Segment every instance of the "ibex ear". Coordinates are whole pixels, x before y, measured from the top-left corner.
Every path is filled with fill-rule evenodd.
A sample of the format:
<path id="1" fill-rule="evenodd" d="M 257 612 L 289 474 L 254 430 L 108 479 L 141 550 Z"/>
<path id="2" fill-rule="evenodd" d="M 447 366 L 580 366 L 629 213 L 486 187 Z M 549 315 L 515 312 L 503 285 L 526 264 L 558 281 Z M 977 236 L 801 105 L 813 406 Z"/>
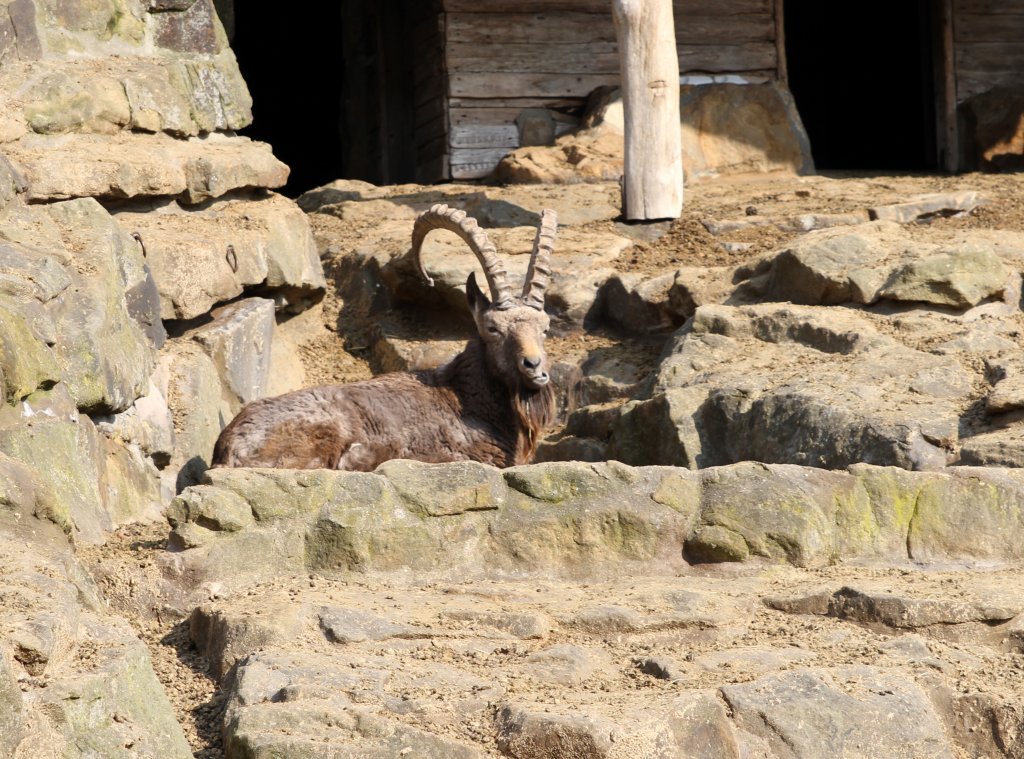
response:
<path id="1" fill-rule="evenodd" d="M 467 279 L 466 288 L 467 301 L 470 309 L 475 315 L 484 311 L 490 307 L 491 303 L 487 296 L 481 290 L 478 286 L 475 277 L 475 272 L 472 272 Z"/>

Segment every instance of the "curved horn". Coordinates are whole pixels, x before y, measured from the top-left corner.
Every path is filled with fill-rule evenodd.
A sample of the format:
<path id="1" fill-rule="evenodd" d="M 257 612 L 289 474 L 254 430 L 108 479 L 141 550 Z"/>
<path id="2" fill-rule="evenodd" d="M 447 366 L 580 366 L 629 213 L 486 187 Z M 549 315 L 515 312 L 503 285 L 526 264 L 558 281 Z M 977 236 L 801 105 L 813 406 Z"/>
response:
<path id="1" fill-rule="evenodd" d="M 541 219 L 535 239 L 531 258 L 525 281 L 522 297 L 526 304 L 542 311 L 544 307 L 545 292 L 551 274 L 550 263 L 550 257 L 553 250 L 557 227 L 557 215 L 555 211 L 550 209 L 543 209 Z"/>
<path id="2" fill-rule="evenodd" d="M 421 247 L 428 233 L 434 229 L 444 229 L 454 232 L 467 243 L 482 265 L 494 303 L 499 308 L 508 307 L 512 300 L 511 289 L 507 282 L 507 273 L 497 253 L 496 248 L 476 221 L 462 210 L 450 208 L 443 204 L 437 204 L 419 216 L 414 223 L 412 234 L 412 253 L 415 266 L 422 277 L 432 286 L 433 281 L 424 268 L 421 257 Z"/>

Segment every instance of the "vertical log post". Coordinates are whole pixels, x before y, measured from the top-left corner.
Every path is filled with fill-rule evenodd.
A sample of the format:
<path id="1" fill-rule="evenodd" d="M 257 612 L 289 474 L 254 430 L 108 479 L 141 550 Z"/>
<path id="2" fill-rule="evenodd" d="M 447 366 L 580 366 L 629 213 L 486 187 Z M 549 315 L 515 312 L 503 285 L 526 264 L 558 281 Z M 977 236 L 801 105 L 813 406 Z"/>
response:
<path id="1" fill-rule="evenodd" d="M 683 200 L 683 180 L 679 102 L 679 67 L 674 28 L 672 0 L 612 0 L 619 52 L 623 95 L 625 128 L 624 215 L 627 220 L 654 220 L 680 217 Z"/>

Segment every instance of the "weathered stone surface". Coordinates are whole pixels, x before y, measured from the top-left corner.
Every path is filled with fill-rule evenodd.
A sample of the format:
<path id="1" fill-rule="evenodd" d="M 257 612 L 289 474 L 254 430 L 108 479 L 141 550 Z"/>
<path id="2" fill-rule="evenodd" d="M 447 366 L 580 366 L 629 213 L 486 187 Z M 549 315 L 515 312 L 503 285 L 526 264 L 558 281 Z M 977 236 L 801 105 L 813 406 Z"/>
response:
<path id="1" fill-rule="evenodd" d="M 684 174 L 690 180 L 733 173 L 784 171 L 813 172 L 810 146 L 791 96 L 785 88 L 769 83 L 756 85 L 717 84 L 685 85 L 680 88 L 680 110 Z M 623 160 L 623 124 L 621 95 L 614 95 L 603 104 L 603 112 L 590 117 L 598 126 L 561 137 L 551 148 L 524 147 L 512 152 L 499 163 L 494 176 L 504 182 L 576 182 L 617 180 L 621 175 Z"/>
<path id="2" fill-rule="evenodd" d="M 168 488 L 175 493 L 188 485 L 198 483 L 211 460 L 214 444 L 222 429 L 238 410 L 238 404 L 230 402 L 230 395 L 223 392 L 222 380 L 215 364 L 199 345 L 189 339 L 169 341 L 160 359 L 160 367 L 168 376 L 167 404 L 175 410 L 174 427 L 175 431 L 174 442 L 175 449 L 168 472 L 172 479 Z"/>
<path id="3" fill-rule="evenodd" d="M 24 727 L 24 717 L 22 713 L 22 695 L 7 655 L 6 651 L 0 650 L 0 756 L 8 757 L 13 756 L 15 750 L 22 739 Z"/>
<path id="4" fill-rule="evenodd" d="M 282 644 L 299 636 L 311 617 L 311 609 L 281 604 L 263 606 L 259 616 L 239 612 L 229 607 L 225 608 L 206 604 L 196 608 L 189 617 L 189 636 L 210 663 L 213 675 L 219 680 L 225 677 L 238 661 L 256 650 Z"/>
<path id="5" fill-rule="evenodd" d="M 1000 294 L 1010 274 L 1000 260 L 992 251 L 984 249 L 962 249 L 928 257 L 916 262 L 907 263 L 893 274 L 879 293 L 879 297 L 902 301 L 919 301 L 958 308 L 967 308 Z"/>
<path id="6" fill-rule="evenodd" d="M 537 651 L 529 656 L 523 666 L 524 671 L 531 677 L 544 682 L 571 687 L 580 685 L 599 670 L 607 666 L 609 662 L 604 652 L 570 644 L 560 644 Z"/>
<path id="7" fill-rule="evenodd" d="M 831 671 L 801 670 L 770 676 L 750 683 L 725 686 L 722 691 L 738 726 L 766 740 L 772 755 L 810 758 L 831 755 L 857 757 L 890 756 L 895 757 L 953 757 L 937 717 L 925 693 L 915 683 L 870 667 L 850 667 Z"/>
<path id="8" fill-rule="evenodd" d="M 919 242 L 891 220 L 862 225 L 855 231 L 832 230 L 808 235 L 774 257 L 762 282 L 752 281 L 749 286 L 762 297 L 809 305 L 870 304 L 882 299 L 904 302 L 922 302 L 965 309 L 1002 294 L 1011 275 L 1003 260 L 1014 261 L 1019 254 L 998 244 L 983 232 L 975 239 L 969 234 L 953 238 L 946 244 Z"/>
<path id="9" fill-rule="evenodd" d="M 893 221 L 902 223 L 969 212 L 978 205 L 980 198 L 975 191 L 964 191 L 957 193 L 923 195 L 905 203 L 874 207 L 869 210 L 872 220 Z"/>
<path id="10" fill-rule="evenodd" d="M 412 727 L 389 717 L 388 710 L 401 710 L 399 699 L 384 699 L 383 684 L 389 678 L 387 658 L 362 659 L 359 670 L 347 660 L 328 661 L 302 654 L 255 654 L 241 661 L 231 689 L 225 720 L 226 749 L 229 755 L 271 755 L 345 759 L 380 758 L 409 755 L 435 759 L 477 759 L 484 756 L 481 750 L 431 727 L 452 714 L 450 709 L 431 707 L 418 698 L 410 707 L 422 709 L 422 726 Z M 435 670 L 431 673 L 447 686 L 467 691 L 482 682 L 461 674 L 462 681 L 443 682 L 458 673 Z"/>
<path id="11" fill-rule="evenodd" d="M 1024 467 L 1024 432 L 1018 423 L 1008 427 L 979 434 L 963 439 L 960 450 L 960 463 L 968 466 L 991 467 Z"/>
<path id="12" fill-rule="evenodd" d="M 49 346 L 39 338 L 21 312 L 19 305 L 12 299 L 0 296 L 0 391 L 6 403 L 15 403 L 36 391 L 56 383 L 60 378 L 60 372 L 55 355 Z"/>
<path id="13" fill-rule="evenodd" d="M 1024 603 L 1015 603 L 1013 599 L 982 599 L 969 603 L 961 600 L 951 601 L 940 598 L 917 598 L 872 590 L 843 587 L 830 594 L 820 593 L 798 598 L 775 598 L 765 600 L 769 607 L 792 613 L 827 615 L 868 625 L 878 625 L 896 629 L 910 629 L 957 625 L 975 622 L 996 624 L 1008 621 L 1024 611 Z"/>
<path id="14" fill-rule="evenodd" d="M 507 705 L 498 714 L 498 746 L 502 752 L 517 759 L 540 759 L 551 756 L 570 756 L 582 759 L 603 759 L 611 755 L 614 726 L 610 721 L 586 715 L 563 715 L 531 710 L 519 705 Z"/>
<path id="15" fill-rule="evenodd" d="M 297 307 L 320 296 L 325 285 L 323 272 L 305 215 L 290 201 L 277 194 L 260 199 L 230 198 L 189 210 L 173 202 L 165 202 L 157 207 L 123 208 L 115 216 L 124 230 L 139 234 L 160 295 L 162 316 L 166 319 L 190 319 L 208 312 L 213 305 L 240 296 L 244 287 L 266 283 Z"/>
<path id="16" fill-rule="evenodd" d="M 153 672 L 148 653 L 144 645 L 134 637 L 126 623 L 87 624 L 80 632 L 83 638 L 93 640 L 97 653 L 80 673 L 61 679 L 36 692 L 30 704 L 46 714 L 52 728 L 78 755 L 160 757 L 190 757 L 192 753 L 162 688 Z"/>
<path id="17" fill-rule="evenodd" d="M 271 300 L 260 298 L 249 298 L 212 311 L 213 321 L 191 333 L 192 338 L 202 345 L 216 365 L 225 387 L 243 404 L 265 396 L 270 367 L 271 347 L 274 330 L 274 305 Z"/>
<path id="18" fill-rule="evenodd" d="M 394 462 L 374 473 L 215 469 L 206 474 L 212 484 L 186 490 L 171 511 L 174 542 L 188 550 L 164 557 L 169 572 L 189 577 L 197 592 L 230 588 L 292 572 L 357 573 L 405 569 L 442 577 L 504 576 L 508 573 L 598 577 L 632 567 L 660 572 L 688 561 L 744 561 L 750 558 L 817 568 L 841 561 L 923 562 L 1013 561 L 1024 555 L 1023 480 L 1012 471 L 954 468 L 941 473 L 918 473 L 859 464 L 847 472 L 749 462 L 694 472 L 663 467 L 628 468 L 618 464 L 552 463 L 498 472 L 476 464 L 430 465 Z M 645 630 L 681 623 L 677 615 L 637 616 L 628 609 L 621 614 L 595 611 L 561 621 L 586 629 Z M 256 566 L 249 558 L 256 550 L 266 559 Z"/>
<path id="19" fill-rule="evenodd" d="M 46 483 L 47 497 L 37 507 L 39 515 L 50 520 L 78 539 L 92 543 L 102 542 L 105 530 L 111 529 L 113 525 L 110 515 L 105 512 L 99 484 L 102 464 L 99 436 L 90 418 L 79 413 L 62 383 L 52 390 L 39 392 L 27 397 L 17 406 L 0 406 L 0 451 L 23 464 L 33 472 L 38 482 Z"/>
<path id="20" fill-rule="evenodd" d="M 185 7 L 150 9 L 164 11 L 173 10 L 177 12 L 162 13 L 158 14 L 155 29 L 155 41 L 160 47 L 167 48 L 179 53 L 191 53 L 212 54 L 218 52 L 225 41 L 211 0 L 195 0 Z"/>
<path id="21" fill-rule="evenodd" d="M 329 641 L 340 644 L 355 643 L 371 640 L 377 641 L 395 637 L 415 637 L 417 633 L 414 628 L 407 625 L 394 623 L 387 619 L 376 614 L 355 610 L 333 607 L 326 607 L 318 612 L 320 626 Z"/>
<path id="22" fill-rule="evenodd" d="M 47 213 L 63 232 L 69 249 L 69 265 L 76 271 L 75 286 L 67 288 L 54 299 L 53 314 L 59 337 L 54 351 L 63 376 L 80 409 L 122 412 L 145 392 L 154 361 L 151 345 L 139 324 L 129 315 L 125 295 L 127 275 L 145 269 L 137 247 L 121 233 L 115 222 L 94 199 L 83 199 L 47 205 Z"/>
<path id="23" fill-rule="evenodd" d="M 920 469 L 945 467 L 958 435 L 960 408 L 970 394 L 971 378 L 956 360 L 909 349 L 875 330 L 870 322 L 849 312 L 833 313 L 823 309 L 768 305 L 743 307 L 703 306 L 674 340 L 661 365 L 651 400 L 626 406 L 609 442 L 609 453 L 631 463 L 652 461 L 691 466 L 713 466 L 747 459 L 841 468 L 861 461 Z"/>
<path id="24" fill-rule="evenodd" d="M 34 200 L 55 200 L 79 197 L 121 198 L 155 196 L 183 196 L 188 202 L 195 203 L 223 195 L 229 191 L 252 187 L 278 187 L 285 183 L 289 169 L 273 157 L 267 145 L 242 138 L 212 134 L 202 139 L 176 140 L 164 135 L 133 133 L 108 137 L 84 134 L 30 136 L 5 147 L 10 160 L 25 176 L 29 184 L 28 196 Z"/>

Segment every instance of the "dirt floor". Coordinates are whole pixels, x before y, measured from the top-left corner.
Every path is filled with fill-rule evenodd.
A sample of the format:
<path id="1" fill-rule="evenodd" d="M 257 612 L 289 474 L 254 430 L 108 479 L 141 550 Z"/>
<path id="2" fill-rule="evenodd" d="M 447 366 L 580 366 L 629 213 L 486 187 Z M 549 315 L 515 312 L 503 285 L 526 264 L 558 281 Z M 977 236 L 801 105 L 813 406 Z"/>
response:
<path id="1" fill-rule="evenodd" d="M 530 594 L 529 610 L 549 615 L 557 624 L 543 644 L 572 643 L 603 649 L 616 664 L 578 688 L 498 675 L 508 696 L 557 708 L 597 701 L 610 713 L 641 691 L 654 695 L 748 680 L 770 669 L 786 669 L 811 659 L 812 666 L 883 663 L 893 638 L 907 631 L 875 629 L 828 617 L 792 615 L 767 608 L 764 598 L 865 585 L 919 597 L 969 602 L 994 595 L 1024 596 L 1024 578 L 1019 571 L 964 572 L 838 567 L 816 570 L 750 566 L 697 570 L 689 577 L 643 578 L 592 584 L 528 581 L 524 585 L 446 589 L 371 578 L 349 580 L 286 578 L 255 590 L 268 596 L 311 596 L 373 609 L 389 596 L 427 600 L 442 594 L 491 593 L 495 597 Z M 688 187 L 685 213 L 652 242 L 639 243 L 628 264 L 637 272 L 659 273 L 681 266 L 734 266 L 784 246 L 798 234 L 767 223 L 717 238 L 708 231 L 705 221 L 852 212 L 926 193 L 977 190 L 985 202 L 971 213 L 909 228 L 926 237 L 931 229 L 985 228 L 1024 231 L 1024 199 L 1018 175 L 971 174 L 959 176 L 866 176 L 756 177 L 708 181 Z M 95 574 L 114 611 L 127 617 L 151 650 L 156 673 L 167 689 L 197 757 L 222 757 L 220 723 L 224 697 L 189 638 L 184 611 L 161 607 L 158 575 L 152 558 L 163 549 L 167 526 L 152 525 L 122 529 L 102 547 L 82 547 L 78 555 Z M 1002 630 L 983 624 L 968 626 L 940 626 L 920 631 L 927 651 L 916 659 L 904 656 L 894 663 L 909 670 L 937 668 L 958 692 L 990 691 L 1009 698 L 1024 688 L 1024 657 L 1010 650 Z M 477 650 L 475 642 L 491 634 L 484 626 L 466 620 L 448 631 L 445 643 L 396 646 L 386 642 L 361 653 L 386 656 L 410 674 L 425 660 L 452 664 L 484 679 L 518 668 L 541 643 L 525 642 Z M 332 287 L 323 303 L 319 326 L 299 348 L 309 384 L 364 379 L 372 374 L 366 342 L 358 329 L 339 330 L 339 314 L 344 306 Z M 683 590 L 709 593 L 705 621 L 625 635 L 584 630 L 570 619 L 572 611 L 591 606 L 620 605 L 656 614 L 667 593 Z M 641 343 L 607 330 L 552 338 L 548 347 L 553 360 L 601 349 L 634 351 L 631 361 L 653 366 L 661 345 L 657 336 Z M 678 663 L 678 678 L 661 680 L 626 664 L 656 654 Z M 491 728 L 458 720 L 443 729 L 494 751 Z M 397 610 L 426 626 L 438 626 L 437 612 Z M 731 662 L 715 657 L 716 651 L 749 648 L 752 657 Z M 757 655 L 765 648 L 785 649 L 789 660 Z M 344 231 L 351 241 L 367 232 L 353 227 Z M 443 704 L 445 692 L 418 695 Z M 626 225 L 600 221 L 622 233 Z M 334 238 L 330 245 L 344 247 L 346 241 Z"/>

